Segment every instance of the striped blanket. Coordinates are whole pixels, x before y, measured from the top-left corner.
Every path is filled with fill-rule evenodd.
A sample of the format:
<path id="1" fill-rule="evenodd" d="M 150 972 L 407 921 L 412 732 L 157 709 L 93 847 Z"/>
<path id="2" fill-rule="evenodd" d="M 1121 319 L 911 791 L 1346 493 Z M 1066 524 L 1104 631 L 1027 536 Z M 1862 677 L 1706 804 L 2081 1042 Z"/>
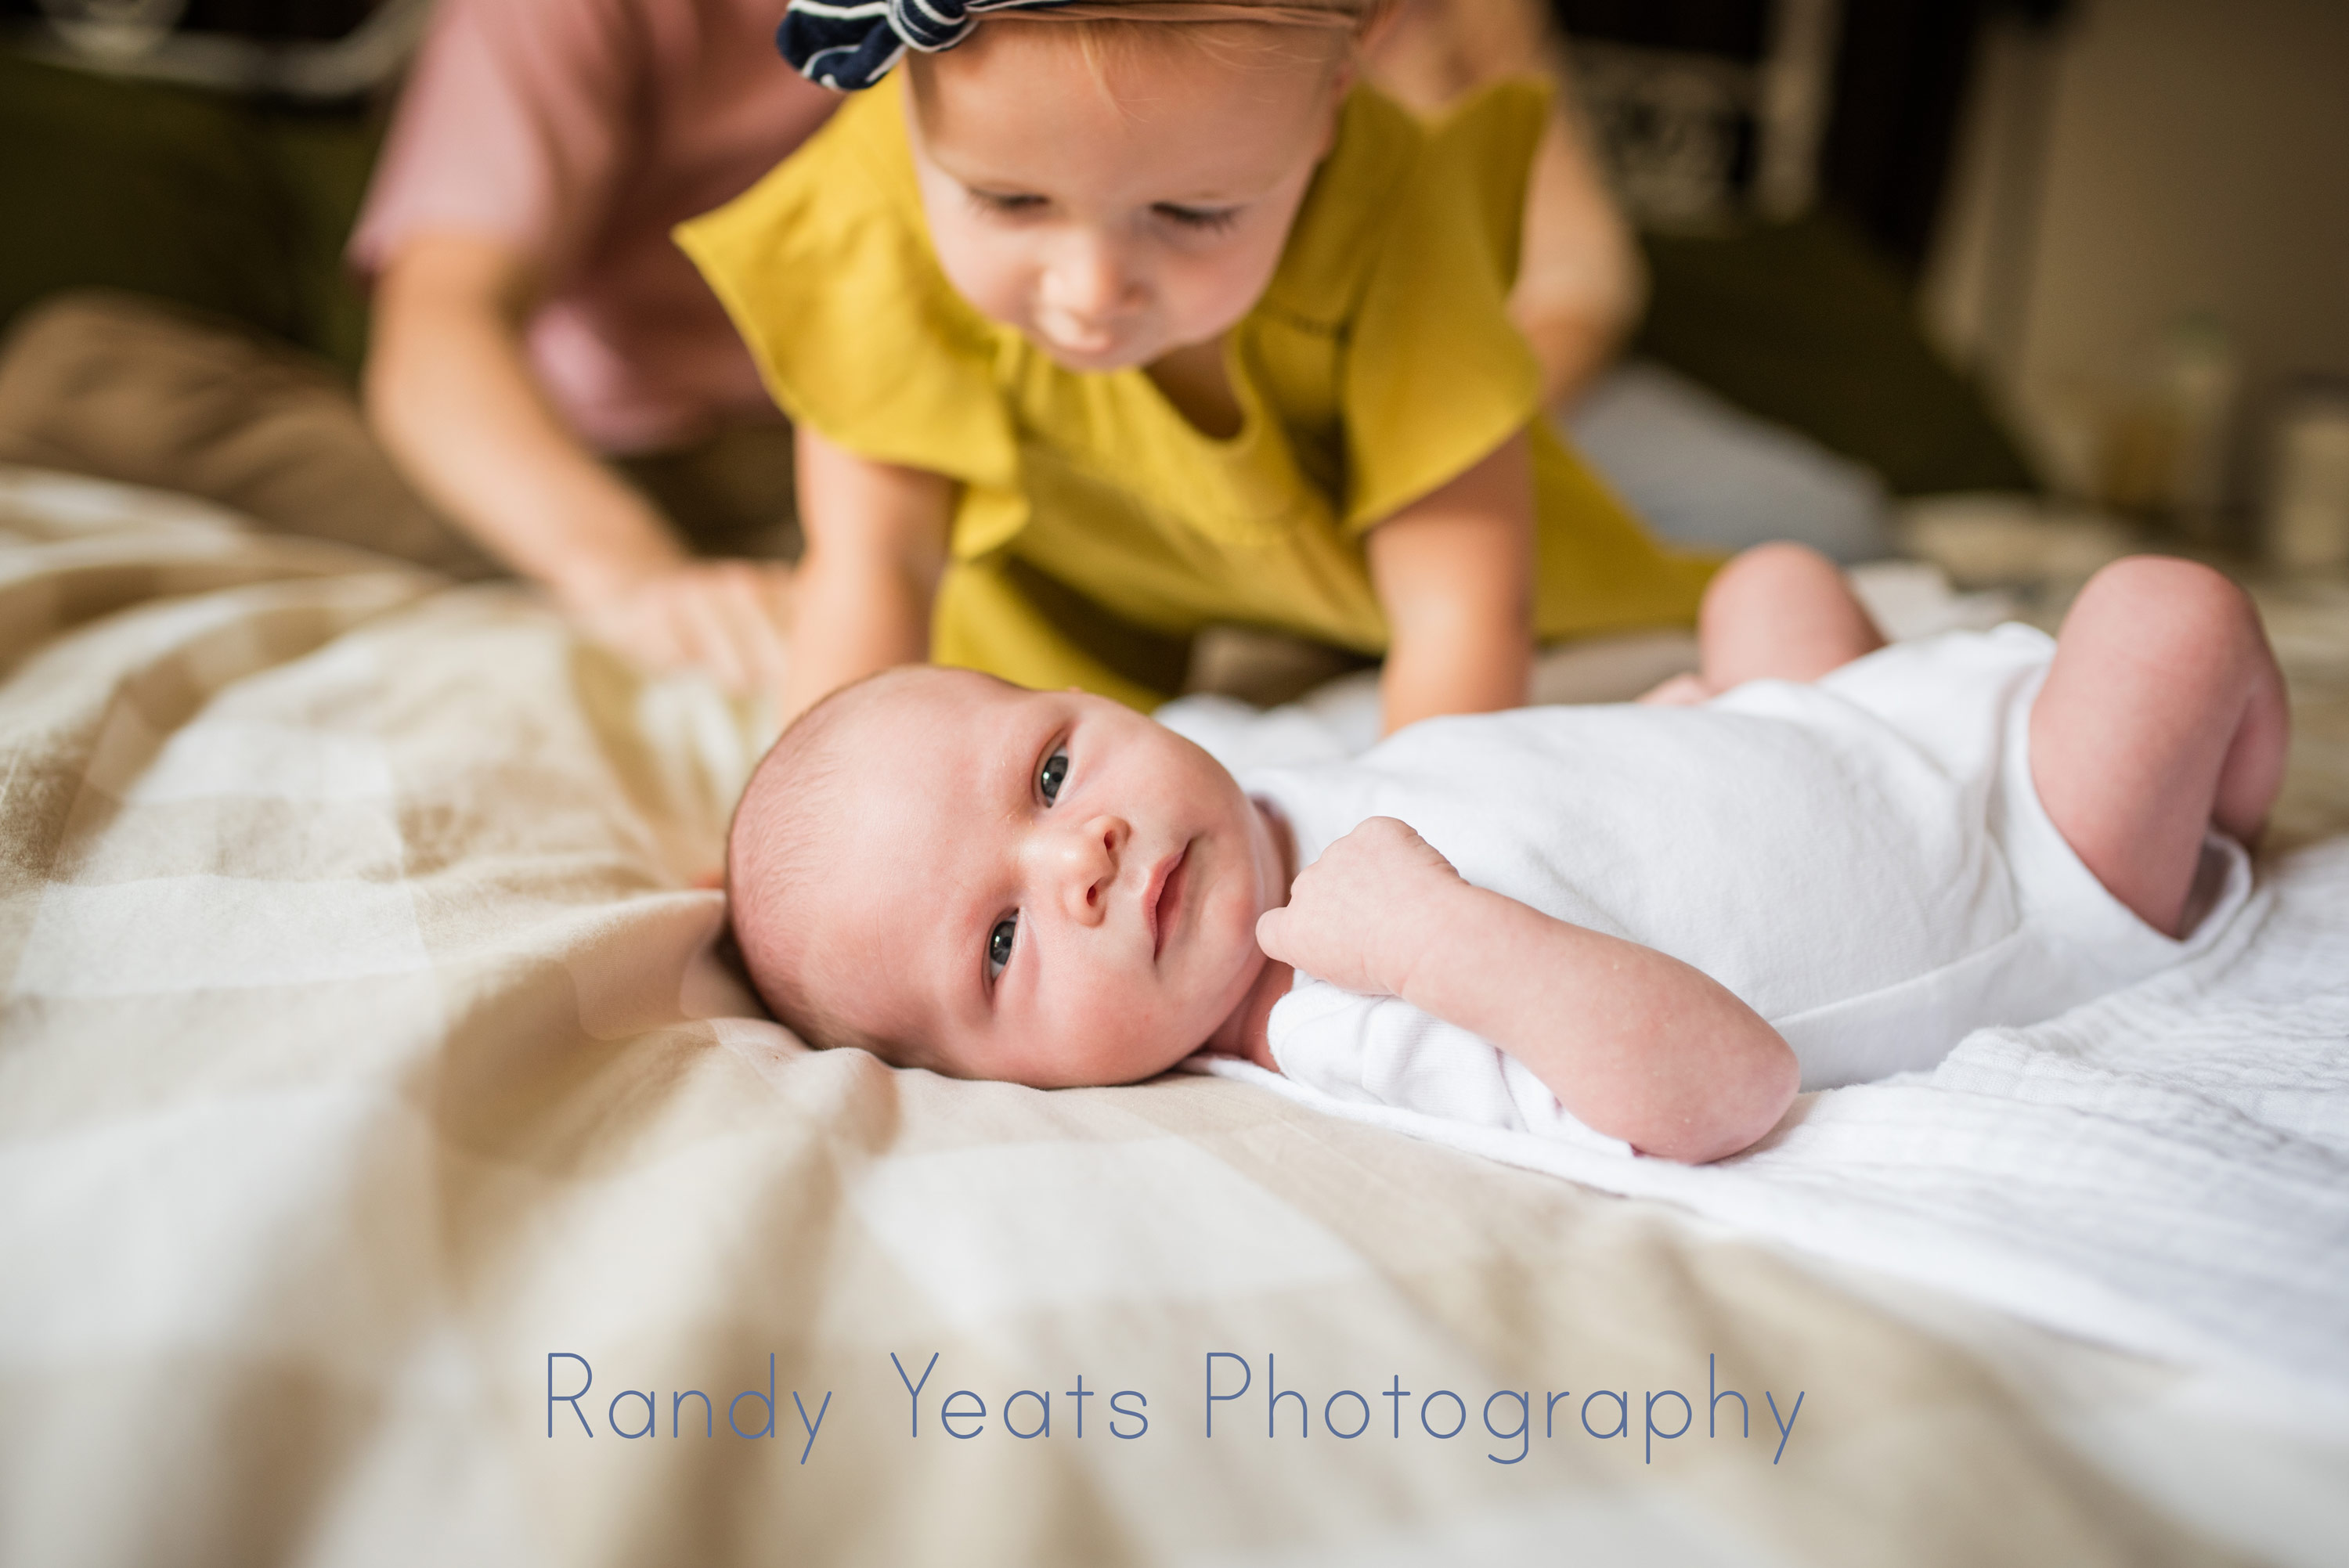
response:
<path id="1" fill-rule="evenodd" d="M 1180 1075 L 1135 1088 L 1046 1093 L 889 1070 L 861 1052 L 811 1053 L 755 1013 L 721 951 L 719 896 L 701 890 L 754 739 L 741 715 L 696 683 L 645 681 L 510 586 L 458 586 L 339 548 L 262 536 L 190 502 L 0 469 L 0 1563 L 1296 1563 L 1613 1561 L 1733 1563 L 2319 1562 L 2349 1534 L 2349 1440 L 2325 1410 L 2210 1372 L 2133 1358 L 1850 1264 L 1821 1264 L 1685 1213 L 1320 1115 L 1250 1085 Z"/>

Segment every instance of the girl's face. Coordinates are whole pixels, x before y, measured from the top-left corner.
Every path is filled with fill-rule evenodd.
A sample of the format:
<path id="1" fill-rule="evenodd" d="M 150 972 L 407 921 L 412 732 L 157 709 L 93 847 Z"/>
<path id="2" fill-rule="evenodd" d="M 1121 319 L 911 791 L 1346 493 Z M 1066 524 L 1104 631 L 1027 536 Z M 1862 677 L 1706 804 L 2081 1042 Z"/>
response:
<path id="1" fill-rule="evenodd" d="M 1250 310 L 1270 280 L 1315 168 L 1330 147 L 1347 75 L 1339 38 L 1285 31 L 1273 47 L 1248 47 L 1265 29 L 1243 23 L 1230 42 L 1144 37 L 1089 61 L 1076 28 L 1062 23 L 993 20 L 959 47 L 937 56 L 909 55 L 912 145 L 932 239 L 947 277 L 986 316 L 1018 328 L 1066 369 L 1098 372 L 1151 364 L 1172 351 L 1213 341 Z"/>

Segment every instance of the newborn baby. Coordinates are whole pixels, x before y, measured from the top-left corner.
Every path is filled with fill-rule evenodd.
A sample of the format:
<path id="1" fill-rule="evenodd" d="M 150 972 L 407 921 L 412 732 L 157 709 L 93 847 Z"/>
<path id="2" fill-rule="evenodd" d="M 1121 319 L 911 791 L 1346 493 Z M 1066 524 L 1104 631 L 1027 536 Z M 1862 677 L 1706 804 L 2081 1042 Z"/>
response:
<path id="1" fill-rule="evenodd" d="M 2020 625 L 1888 648 L 1829 563 L 1793 546 L 1750 551 L 1715 579 L 1699 627 L 1702 668 L 1632 706 L 1519 710 L 1413 725 L 1355 761 L 1234 778 L 1205 752 L 1145 717 L 1081 691 L 1030 692 L 965 670 L 901 668 L 840 692 L 800 718 L 758 769 L 736 813 L 727 867 L 736 934 L 752 980 L 775 1015 L 815 1046 L 861 1046 L 896 1064 L 1047 1088 L 1135 1082 L 1203 1050 L 1243 1057 L 1338 1095 L 1566 1137 L 1593 1130 L 1647 1153 L 1698 1162 L 1738 1151 L 1772 1129 L 1796 1091 L 1930 1065 L 1972 1027 L 2032 1022 L 2142 977 L 2208 941 L 2248 890 L 2247 857 L 2281 783 L 2287 720 L 2282 681 L 2249 601 L 2221 576 L 2189 562 L 2145 558 L 2110 566 L 2084 590 L 2056 641 Z"/>

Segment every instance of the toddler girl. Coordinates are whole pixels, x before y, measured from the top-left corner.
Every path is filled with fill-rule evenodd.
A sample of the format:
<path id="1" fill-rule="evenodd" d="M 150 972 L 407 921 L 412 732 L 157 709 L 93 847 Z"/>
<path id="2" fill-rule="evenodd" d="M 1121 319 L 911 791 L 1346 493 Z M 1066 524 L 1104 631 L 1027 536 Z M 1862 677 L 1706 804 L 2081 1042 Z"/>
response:
<path id="1" fill-rule="evenodd" d="M 802 0 L 781 32 L 785 54 L 818 81 L 859 94 L 816 139 L 740 200 L 679 230 L 801 432 L 802 564 L 787 711 L 879 667 L 931 657 L 1048 688 L 1075 684 L 1145 708 L 1179 688 L 1193 633 L 1212 623 L 1258 624 L 1385 660 L 1388 727 L 1432 714 L 1521 703 L 1534 641 L 1691 619 L 1712 563 L 1658 547 L 1545 427 L 1534 360 L 1506 313 L 1530 161 L 1544 122 L 1541 90 L 1524 84 L 1495 89 L 1433 130 L 1352 80 L 1352 46 L 1378 0 L 1161 0 L 1037 6 L 1032 0 L 905 0 L 843 6 Z"/>

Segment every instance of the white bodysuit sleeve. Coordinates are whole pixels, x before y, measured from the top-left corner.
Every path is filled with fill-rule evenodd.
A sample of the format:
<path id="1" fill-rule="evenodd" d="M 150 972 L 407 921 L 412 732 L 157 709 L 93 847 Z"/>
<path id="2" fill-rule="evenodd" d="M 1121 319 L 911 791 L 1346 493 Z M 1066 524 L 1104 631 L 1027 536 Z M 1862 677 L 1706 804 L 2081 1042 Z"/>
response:
<path id="1" fill-rule="evenodd" d="M 1565 1111 L 1555 1095 L 1524 1065 L 1484 1039 L 1420 1010 L 1397 997 L 1358 995 L 1300 975 L 1295 987 L 1276 1005 L 1268 1022 L 1268 1043 L 1284 1076 L 1302 1087 L 1342 1103 L 1383 1105 L 1457 1123 L 1525 1132 L 1609 1152 L 1630 1153 L 1628 1143 L 1589 1130 Z"/>

